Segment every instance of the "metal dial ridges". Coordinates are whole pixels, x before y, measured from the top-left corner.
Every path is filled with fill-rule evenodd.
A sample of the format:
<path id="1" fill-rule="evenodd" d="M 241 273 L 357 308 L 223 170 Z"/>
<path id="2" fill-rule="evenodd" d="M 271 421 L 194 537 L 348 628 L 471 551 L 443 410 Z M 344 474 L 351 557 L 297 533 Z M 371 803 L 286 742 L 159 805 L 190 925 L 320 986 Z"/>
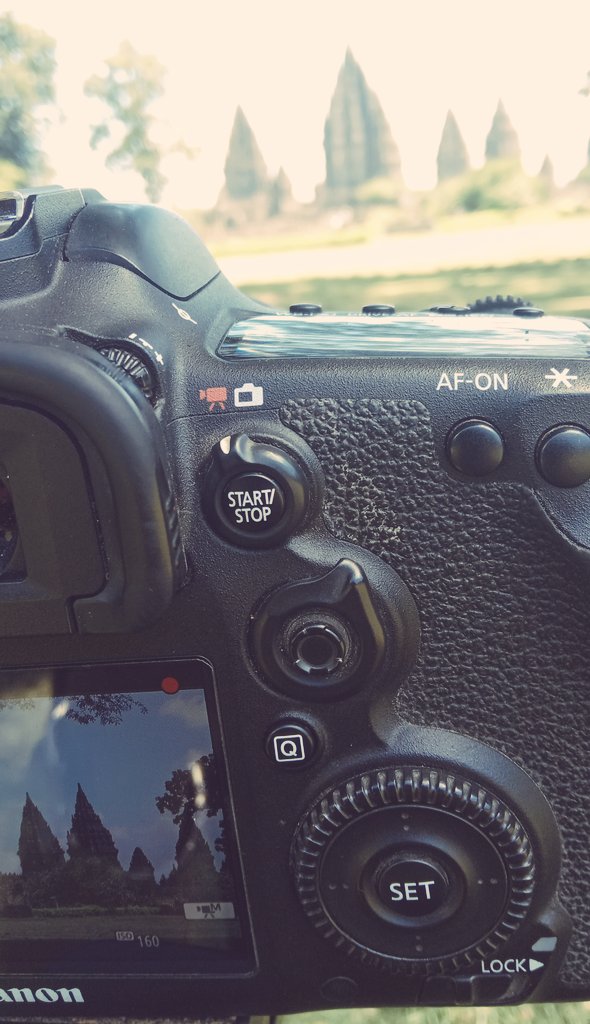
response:
<path id="1" fill-rule="evenodd" d="M 525 919 L 532 900 L 535 874 L 534 858 L 529 838 L 513 812 L 501 801 L 479 784 L 452 774 L 424 767 L 404 767 L 376 770 L 354 777 L 320 799 L 300 823 L 295 837 L 292 857 L 296 888 L 302 907 L 319 933 L 351 956 L 360 957 L 367 965 L 405 973 L 434 973 L 459 969 L 479 959 L 488 957 L 507 941 Z M 408 958 L 403 960 L 365 949 L 336 928 L 325 912 L 319 892 L 319 878 L 322 856 L 333 836 L 350 821 L 379 808 L 405 805 L 431 806 L 468 821 L 486 835 L 499 852 L 507 874 L 508 898 L 501 919 L 490 933 L 473 946 L 450 956 L 428 961 Z"/>
<path id="2" fill-rule="evenodd" d="M 123 370 L 126 374 L 137 386 L 152 404 L 155 399 L 155 390 L 150 372 L 146 365 L 137 355 L 126 350 L 115 346 L 106 346 L 99 349 L 100 353 L 116 366 Z"/>

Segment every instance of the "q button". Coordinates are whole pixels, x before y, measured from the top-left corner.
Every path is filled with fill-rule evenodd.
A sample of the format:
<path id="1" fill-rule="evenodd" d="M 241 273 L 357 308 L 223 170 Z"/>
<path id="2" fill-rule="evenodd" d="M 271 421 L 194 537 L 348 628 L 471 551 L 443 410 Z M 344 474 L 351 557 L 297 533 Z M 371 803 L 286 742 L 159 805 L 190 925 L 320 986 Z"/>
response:
<path id="1" fill-rule="evenodd" d="M 265 744 L 265 749 L 269 759 L 282 768 L 293 769 L 306 767 L 316 754 L 318 746 L 317 736 L 307 724 L 290 720 L 277 725 L 267 736 Z"/>

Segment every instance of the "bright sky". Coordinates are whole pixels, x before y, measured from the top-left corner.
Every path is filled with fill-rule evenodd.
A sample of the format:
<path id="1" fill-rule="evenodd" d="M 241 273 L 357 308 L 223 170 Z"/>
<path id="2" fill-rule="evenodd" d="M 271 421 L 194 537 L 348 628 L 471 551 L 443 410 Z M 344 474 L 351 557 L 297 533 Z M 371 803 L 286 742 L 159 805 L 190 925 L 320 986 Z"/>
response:
<path id="1" fill-rule="evenodd" d="M 154 54 L 167 68 L 166 95 L 154 110 L 159 115 L 158 137 L 172 144 L 181 139 L 198 152 L 192 161 L 180 155 L 167 158 L 163 168 L 170 181 L 162 201 L 182 208 L 213 205 L 223 181 L 223 166 L 236 104 L 242 104 L 271 172 L 283 164 L 299 199 L 309 199 L 324 176 L 323 126 L 339 68 L 349 45 L 382 103 L 401 152 L 403 171 L 410 188 L 425 188 L 434 184 L 436 153 L 447 108 L 454 109 L 474 164 L 483 161 L 484 141 L 500 95 L 520 136 L 525 169 L 535 174 L 547 152 L 553 158 L 558 183 L 573 178 L 585 163 L 590 130 L 590 99 L 578 95 L 590 66 L 590 3 L 586 0 L 497 0 L 493 4 L 476 0 L 257 0 L 168 0 L 163 4 L 103 0 L 96 5 L 28 0 L 5 4 L 0 0 L 0 11 L 13 10 L 17 20 L 44 28 L 57 40 L 57 94 L 63 117 L 46 135 L 46 147 L 58 184 L 96 186 L 112 199 L 143 200 L 142 184 L 132 175 L 106 172 L 103 155 L 89 150 L 89 125 L 100 116 L 94 103 L 83 96 L 83 84 L 117 48 L 121 39 L 129 39 L 137 49 Z"/>

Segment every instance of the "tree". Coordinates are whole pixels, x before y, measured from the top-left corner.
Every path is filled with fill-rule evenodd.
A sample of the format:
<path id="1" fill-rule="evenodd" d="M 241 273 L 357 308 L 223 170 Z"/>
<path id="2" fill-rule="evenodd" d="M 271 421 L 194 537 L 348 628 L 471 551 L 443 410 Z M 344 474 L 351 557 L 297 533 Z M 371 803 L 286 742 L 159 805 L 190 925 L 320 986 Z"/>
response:
<path id="1" fill-rule="evenodd" d="M 122 693 L 98 694 L 78 696 L 69 700 L 69 705 L 65 717 L 83 724 L 99 722 L 103 725 L 116 725 L 120 724 L 123 714 L 134 709 L 138 710 L 143 715 L 147 714 L 147 709 L 143 703 L 130 695 Z"/>
<path id="2" fill-rule="evenodd" d="M 164 93 L 163 80 L 165 69 L 153 56 L 139 53 L 129 42 L 123 42 L 114 56 L 106 61 L 107 70 L 104 76 L 94 75 L 84 85 L 85 95 L 102 100 L 109 110 L 103 120 L 93 127 L 90 143 L 95 150 L 103 140 L 112 138 L 113 122 L 117 122 L 123 130 L 122 138 L 116 141 L 106 159 L 107 166 L 114 167 L 130 168 L 140 174 L 144 181 L 148 198 L 154 202 L 158 201 L 166 180 L 160 170 L 162 149 L 151 137 L 154 121 L 150 111 L 152 104 Z"/>
<path id="3" fill-rule="evenodd" d="M 39 127 L 38 112 L 40 107 L 54 102 L 54 74 L 56 65 L 54 53 L 54 41 L 43 32 L 17 22 L 10 13 L 0 16 L 0 167 L 5 175 L 13 180 L 13 186 L 32 182 L 35 177 L 43 173 L 45 164 L 38 137 Z"/>
<path id="4" fill-rule="evenodd" d="M 88 724 L 98 722 L 103 725 L 119 725 L 125 712 L 135 709 L 142 714 L 147 714 L 147 709 L 143 703 L 130 695 L 122 693 L 112 694 L 90 694 L 72 697 L 68 698 L 68 708 L 64 718 L 83 724 Z M 29 697 L 0 699 L 0 712 L 7 707 L 11 708 L 16 707 L 27 710 L 34 710 L 34 702 Z"/>
<path id="5" fill-rule="evenodd" d="M 222 809 L 221 798 L 213 754 L 202 755 L 192 769 L 176 769 L 169 780 L 165 781 L 165 793 L 156 799 L 156 806 L 162 815 L 166 810 L 171 814 L 175 824 L 180 825 L 187 814 L 193 815 L 196 811 L 205 810 L 207 817 L 217 816 Z M 223 853 L 224 849 L 223 837 L 216 839 L 216 849 Z"/>
<path id="6" fill-rule="evenodd" d="M 217 871 L 213 856 L 195 819 L 198 811 L 205 811 L 208 817 L 217 815 L 221 809 L 220 794 L 212 755 L 203 755 L 192 769 L 176 769 L 165 785 L 165 793 L 156 799 L 156 805 L 161 814 L 169 812 L 179 828 L 176 850 L 176 863 L 164 885 L 165 890 L 176 894 L 186 899 L 218 899 L 228 894 L 227 870 Z M 214 845 L 218 851 L 225 852 L 225 840 L 223 832 Z"/>

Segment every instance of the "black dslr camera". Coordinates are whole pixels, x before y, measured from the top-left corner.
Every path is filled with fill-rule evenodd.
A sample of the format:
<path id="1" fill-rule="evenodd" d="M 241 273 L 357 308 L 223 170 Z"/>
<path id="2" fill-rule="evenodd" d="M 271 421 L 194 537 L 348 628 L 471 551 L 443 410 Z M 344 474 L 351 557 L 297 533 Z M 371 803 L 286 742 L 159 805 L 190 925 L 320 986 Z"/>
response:
<path id="1" fill-rule="evenodd" d="M 510 301 L 400 315 L 390 306 L 367 306 L 359 314 L 326 314 L 310 304 L 272 312 L 235 291 L 187 224 L 157 208 L 110 204 L 91 191 L 57 190 L 2 196 L 0 251 L 0 1016 L 172 1016 L 285 1012 L 333 1006 L 488 1004 L 590 997 L 590 329 Z"/>

